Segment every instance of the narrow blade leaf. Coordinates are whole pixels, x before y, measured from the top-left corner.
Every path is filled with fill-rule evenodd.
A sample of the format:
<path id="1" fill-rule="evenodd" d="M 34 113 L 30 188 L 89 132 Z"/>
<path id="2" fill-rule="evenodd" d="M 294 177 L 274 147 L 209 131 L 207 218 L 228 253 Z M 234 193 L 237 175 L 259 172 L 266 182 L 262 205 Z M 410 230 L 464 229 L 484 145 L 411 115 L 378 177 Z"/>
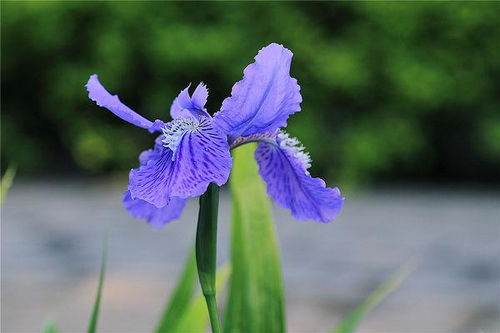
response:
<path id="1" fill-rule="evenodd" d="M 179 320 L 178 326 L 170 332 L 176 333 L 197 332 L 205 332 L 209 322 L 209 316 L 203 294 L 200 292 L 198 296 L 192 300 L 183 315 Z M 217 290 L 222 290 L 226 283 L 231 271 L 230 265 L 225 265 L 220 268 L 217 271 L 216 281 L 215 286 Z"/>
<path id="2" fill-rule="evenodd" d="M 355 309 L 343 320 L 332 333 L 350 333 L 354 332 L 364 316 L 388 296 L 398 288 L 401 284 L 415 268 L 415 263 L 409 263 L 404 265 L 394 273 L 372 293 L 366 298 L 364 302 Z"/>
<path id="3" fill-rule="evenodd" d="M 14 167 L 9 167 L 4 174 L 1 180 L 0 193 L 0 205 L 2 204 L 9 190 L 12 185 L 14 178 L 15 178 L 16 170 Z"/>
<path id="4" fill-rule="evenodd" d="M 255 145 L 245 145 L 234 151 L 234 165 L 231 178 L 232 205 L 231 242 L 231 258 L 233 272 L 231 276 L 228 301 L 225 310 L 224 332 L 285 332 L 285 313 L 284 306 L 282 274 L 276 237 L 275 226 L 273 222 L 270 203 L 264 185 L 259 176 L 257 165 L 254 159 Z"/>
<path id="5" fill-rule="evenodd" d="M 101 264 L 99 278 L 98 286 L 97 290 L 96 297 L 93 308 L 87 331 L 89 333 L 94 333 L 96 332 L 99 315 L 100 310 L 100 306 L 105 275 L 107 258 L 107 241 L 105 238 L 101 259 Z"/>
<path id="6" fill-rule="evenodd" d="M 185 315 L 189 308 L 189 305 L 192 299 L 197 280 L 197 274 L 195 253 L 193 249 L 186 261 L 185 266 L 172 295 L 164 311 L 161 319 L 155 331 L 157 333 L 175 332 L 179 322 Z"/>

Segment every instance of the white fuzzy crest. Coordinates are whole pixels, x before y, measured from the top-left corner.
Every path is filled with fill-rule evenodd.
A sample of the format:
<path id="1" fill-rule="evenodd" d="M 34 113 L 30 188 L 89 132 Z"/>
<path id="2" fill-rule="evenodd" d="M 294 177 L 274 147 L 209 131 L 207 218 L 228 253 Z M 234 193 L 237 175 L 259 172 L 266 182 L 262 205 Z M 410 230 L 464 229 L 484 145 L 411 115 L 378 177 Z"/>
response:
<path id="1" fill-rule="evenodd" d="M 312 161 L 309 153 L 305 151 L 305 147 L 301 144 L 299 140 L 294 137 L 292 137 L 287 133 L 283 131 L 279 131 L 277 137 L 278 135 L 278 142 L 281 148 L 288 151 L 299 160 L 303 167 L 306 172 L 311 166 Z"/>
<path id="2" fill-rule="evenodd" d="M 162 130 L 164 137 L 162 141 L 164 147 L 169 148 L 173 152 L 175 158 L 175 153 L 178 146 L 184 134 L 188 132 L 192 132 L 198 129 L 199 123 L 195 119 L 187 118 L 178 118 L 180 119 L 175 119 L 167 124 Z"/>

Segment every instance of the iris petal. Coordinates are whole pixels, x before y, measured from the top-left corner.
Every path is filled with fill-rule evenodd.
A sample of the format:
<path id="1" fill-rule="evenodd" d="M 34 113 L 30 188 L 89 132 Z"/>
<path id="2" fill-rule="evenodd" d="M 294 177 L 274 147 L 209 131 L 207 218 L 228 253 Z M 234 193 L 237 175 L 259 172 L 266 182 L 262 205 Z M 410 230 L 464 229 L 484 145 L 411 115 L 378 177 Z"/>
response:
<path id="1" fill-rule="evenodd" d="M 208 113 L 204 107 L 207 101 L 208 95 L 208 90 L 205 84 L 200 83 L 195 90 L 192 96 L 189 95 L 189 89 L 191 84 L 180 92 L 178 96 L 174 100 L 171 106 L 170 111 L 171 117 L 174 119 L 194 117 L 196 118 L 200 116 L 210 117 Z"/>
<path id="2" fill-rule="evenodd" d="M 255 62 L 246 67 L 243 79 L 233 86 L 231 96 L 225 99 L 219 112 L 214 116 L 214 120 L 233 140 L 240 136 L 248 136 L 254 134 L 268 132 L 286 125 L 286 121 L 289 115 L 299 111 L 302 100 L 300 93 L 300 88 L 296 80 L 289 75 L 292 56 L 292 52 L 281 45 L 273 43 L 259 51 L 255 58 Z"/>
<path id="3" fill-rule="evenodd" d="M 86 90 L 87 88 L 89 98 L 95 102 L 99 106 L 106 108 L 120 118 L 132 124 L 150 131 L 151 132 L 157 131 L 160 126 L 159 125 L 163 123 L 158 120 L 154 123 L 147 119 L 141 116 L 121 102 L 117 95 L 111 95 L 102 85 L 99 81 L 97 75 L 93 73 L 90 77 L 86 85 Z"/>
<path id="4" fill-rule="evenodd" d="M 342 198 L 338 188 L 327 188 L 324 181 L 319 178 L 312 178 L 307 170 L 307 162 L 304 157 L 303 152 L 291 149 L 285 146 L 281 146 L 279 143 L 261 142 L 257 148 L 255 154 L 256 159 L 259 165 L 259 172 L 261 176 L 267 184 L 267 192 L 273 198 L 276 203 L 285 208 L 290 209 L 293 216 L 300 220 L 314 220 L 326 223 L 334 219 L 339 213 L 342 207 L 344 199 Z"/>
<path id="5" fill-rule="evenodd" d="M 196 88 L 194 92 L 193 93 L 191 100 L 194 107 L 200 110 L 203 110 L 208 98 L 208 89 L 206 85 L 202 82 L 196 87 Z"/>
<path id="6" fill-rule="evenodd" d="M 123 202 L 124 206 L 129 213 L 136 218 L 143 219 L 147 221 L 152 226 L 158 228 L 162 227 L 167 223 L 180 217 L 184 208 L 187 199 L 183 199 L 175 197 L 171 198 L 165 206 L 159 208 L 141 199 L 133 199 L 129 191 L 125 191 L 123 198 Z"/>
<path id="7" fill-rule="evenodd" d="M 217 129 L 213 127 L 211 119 L 202 116 L 196 129 L 188 130 L 180 134 L 174 155 L 172 150 L 161 145 L 162 141 L 157 139 L 155 149 L 146 152 L 141 155 L 141 162 L 145 162 L 137 169 L 131 170 L 129 187 L 132 197 L 144 200 L 158 207 L 162 207 L 166 205 L 171 197 L 185 198 L 198 196 L 204 193 L 209 183 L 213 182 L 220 186 L 227 182 L 232 163 L 227 140 Z"/>

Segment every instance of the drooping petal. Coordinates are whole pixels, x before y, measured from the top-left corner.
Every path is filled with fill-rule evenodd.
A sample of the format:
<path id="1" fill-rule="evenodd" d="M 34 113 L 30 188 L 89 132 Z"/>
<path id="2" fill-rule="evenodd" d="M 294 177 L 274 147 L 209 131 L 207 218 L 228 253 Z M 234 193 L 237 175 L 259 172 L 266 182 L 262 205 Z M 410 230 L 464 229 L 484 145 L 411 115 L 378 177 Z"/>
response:
<path id="1" fill-rule="evenodd" d="M 243 79 L 233 86 L 231 96 L 225 99 L 220 110 L 214 117 L 214 121 L 229 135 L 232 140 L 240 136 L 248 136 L 254 134 L 268 132 L 284 126 L 289 115 L 299 111 L 302 100 L 300 93 L 300 88 L 296 80 L 289 75 L 292 56 L 292 52 L 281 45 L 273 43 L 259 51 L 255 58 L 255 62 L 246 67 Z"/>
<path id="2" fill-rule="evenodd" d="M 166 205 L 171 197 L 185 198 L 198 196 L 204 193 L 209 183 L 213 182 L 220 186 L 227 182 L 232 162 L 227 141 L 224 135 L 217 129 L 213 127 L 211 119 L 203 117 L 199 121 L 194 119 L 177 119 L 167 124 L 168 129 L 163 132 L 168 133 L 168 137 L 158 140 L 155 149 L 141 155 L 141 162 L 146 162 L 137 169 L 131 170 L 129 188 L 132 197 L 144 200 L 158 207 L 162 207 Z M 184 125 L 178 125 L 181 121 Z M 159 145 L 159 141 L 164 145 Z"/>
<path id="3" fill-rule="evenodd" d="M 344 201 L 338 188 L 328 188 L 323 180 L 319 178 L 312 178 L 307 170 L 310 165 L 309 157 L 295 139 L 286 136 L 276 137 L 276 142 L 261 142 L 256 150 L 255 156 L 259 166 L 259 173 L 267 184 L 267 192 L 279 206 L 290 209 L 293 216 L 300 220 L 314 220 L 326 223 L 331 221 L 339 214 Z"/>
<path id="4" fill-rule="evenodd" d="M 208 90 L 205 84 L 200 83 L 195 90 L 192 96 L 189 95 L 189 89 L 191 84 L 180 92 L 178 96 L 174 100 L 172 104 L 170 109 L 170 113 L 173 119 L 204 116 L 209 118 L 210 116 L 204 107 L 206 103 L 208 96 Z"/>
<path id="5" fill-rule="evenodd" d="M 88 93 L 89 98 L 95 102 L 99 106 L 106 108 L 120 118 L 132 124 L 150 131 L 150 132 L 158 131 L 158 125 L 163 122 L 159 121 L 152 122 L 141 116 L 121 102 L 117 95 L 110 94 L 102 85 L 99 81 L 97 75 L 93 73 L 85 86 L 89 94 Z"/>
<path id="6" fill-rule="evenodd" d="M 162 227 L 167 223 L 180 217 L 187 200 L 175 197 L 170 198 L 169 202 L 163 207 L 159 208 L 141 199 L 133 199 L 128 189 L 124 194 L 122 201 L 126 209 L 133 217 L 146 220 L 151 226 L 158 228 Z"/>
<path id="7" fill-rule="evenodd" d="M 139 156 L 139 160 L 141 165 L 143 165 L 147 164 L 148 161 L 155 157 L 157 153 L 155 149 L 150 149 L 142 152 Z"/>
<path id="8" fill-rule="evenodd" d="M 146 150 L 140 153 L 139 158 L 140 166 L 145 165 L 151 160 L 158 158 L 158 157 L 160 153 L 163 148 L 160 143 L 160 146 L 156 143 L 154 148 Z"/>

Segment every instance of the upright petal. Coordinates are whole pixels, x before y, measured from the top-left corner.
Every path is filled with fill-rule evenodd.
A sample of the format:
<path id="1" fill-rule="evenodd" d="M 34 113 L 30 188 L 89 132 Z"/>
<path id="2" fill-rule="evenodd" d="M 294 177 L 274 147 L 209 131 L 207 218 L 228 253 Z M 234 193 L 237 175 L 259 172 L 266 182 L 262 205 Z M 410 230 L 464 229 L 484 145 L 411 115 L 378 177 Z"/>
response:
<path id="1" fill-rule="evenodd" d="M 220 186 L 227 182 L 232 162 L 226 137 L 213 127 L 211 119 L 202 116 L 199 122 L 194 119 L 177 119 L 167 124 L 170 130 L 169 135 L 162 140 L 158 140 L 155 149 L 141 155 L 141 166 L 137 169 L 131 170 L 129 188 L 132 198 L 144 200 L 158 207 L 162 207 L 166 205 L 171 197 L 185 198 L 198 196 L 204 193 L 209 183 L 213 182 Z M 178 122 L 189 122 L 184 125 L 178 127 Z"/>
<path id="2" fill-rule="evenodd" d="M 289 115 L 299 111 L 302 100 L 300 93 L 300 88 L 295 79 L 290 77 L 290 68 L 292 56 L 292 52 L 280 45 L 274 43 L 260 50 L 253 63 L 246 67 L 243 79 L 233 86 L 231 96 L 225 99 L 220 110 L 214 117 L 214 121 L 229 135 L 232 140 L 240 136 L 247 136 L 258 133 L 268 132 L 284 126 Z"/>
<path id="3" fill-rule="evenodd" d="M 208 99 L 208 89 L 206 85 L 202 82 L 196 87 L 196 88 L 192 96 L 192 103 L 194 107 L 200 110 L 205 110 L 204 107 Z"/>
<path id="4" fill-rule="evenodd" d="M 153 122 L 141 116 L 121 102 L 117 95 L 111 95 L 102 85 L 99 81 L 97 75 L 93 73 L 90 77 L 85 87 L 87 89 L 89 98 L 95 102 L 99 106 L 106 108 L 120 118 L 132 124 L 150 131 L 153 132 L 157 130 L 155 127 Z"/>
<path id="5" fill-rule="evenodd" d="M 181 215 L 187 200 L 175 197 L 171 198 L 165 206 L 159 208 L 141 199 L 133 199 L 128 189 L 124 194 L 122 202 L 123 201 L 124 206 L 129 213 L 136 218 L 145 220 L 152 226 L 158 228 L 173 220 L 178 219 Z"/>
<path id="6" fill-rule="evenodd" d="M 200 83 L 195 90 L 191 98 L 189 94 L 189 89 L 191 84 L 180 92 L 178 96 L 174 100 L 172 104 L 170 109 L 170 113 L 173 119 L 192 117 L 198 118 L 200 116 L 210 117 L 210 116 L 204 107 L 207 101 L 208 95 L 208 90 L 205 84 Z"/>
<path id="7" fill-rule="evenodd" d="M 304 152 L 298 141 L 281 133 L 276 139 L 276 142 L 261 142 L 255 152 L 256 159 L 259 165 L 259 173 L 267 184 L 267 192 L 280 206 L 290 209 L 293 216 L 301 221 L 310 219 L 327 223 L 334 219 L 340 211 L 344 201 L 338 188 L 327 188 L 324 181 L 319 178 L 312 178 L 307 170 L 310 165 L 310 160 L 308 154 Z"/>
<path id="8" fill-rule="evenodd" d="M 191 85 L 190 83 L 186 88 L 182 90 L 174 100 L 170 108 L 170 112 L 172 119 L 176 119 L 183 118 L 192 117 L 192 114 L 188 110 L 191 106 L 191 98 L 189 94 L 189 89 Z"/>

